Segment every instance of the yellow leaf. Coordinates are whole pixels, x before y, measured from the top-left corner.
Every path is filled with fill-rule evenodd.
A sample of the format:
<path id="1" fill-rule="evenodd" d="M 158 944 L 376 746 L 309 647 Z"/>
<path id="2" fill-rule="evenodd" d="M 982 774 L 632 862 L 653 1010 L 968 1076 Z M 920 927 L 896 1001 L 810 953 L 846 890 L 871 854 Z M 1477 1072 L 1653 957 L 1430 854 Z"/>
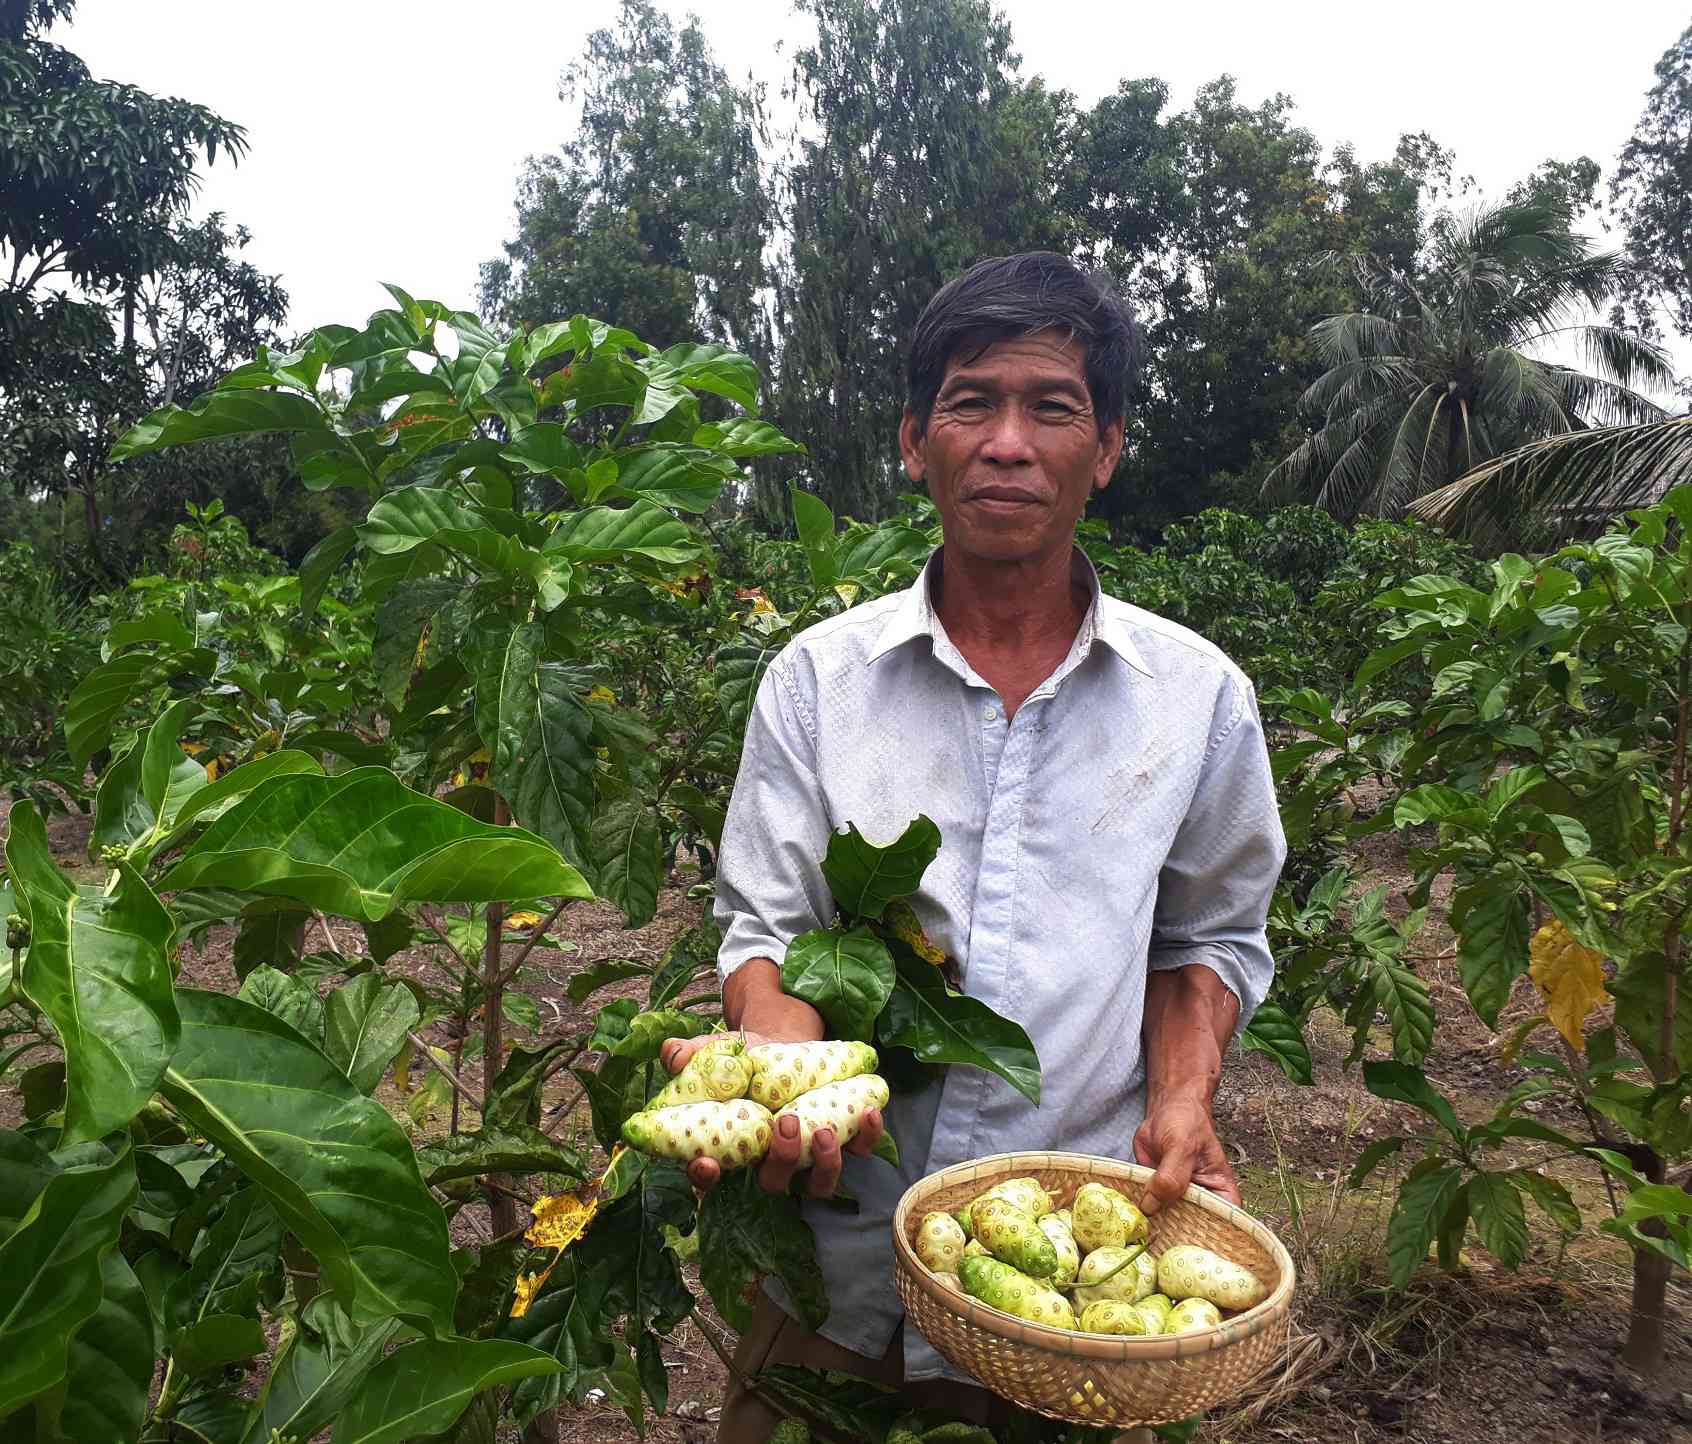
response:
<path id="1" fill-rule="evenodd" d="M 540 1274 L 531 1273 L 527 1274 L 519 1273 L 514 1282 L 514 1298 L 510 1310 L 510 1318 L 521 1318 L 526 1314 L 534 1297 L 550 1271 Z"/>
<path id="2" fill-rule="evenodd" d="M 858 584 L 849 582 L 836 583 L 833 590 L 849 608 L 855 602 L 860 590 Z"/>
<path id="3" fill-rule="evenodd" d="M 206 744 L 202 742 L 193 740 L 183 740 L 179 744 L 182 750 L 191 756 L 197 755 L 205 750 Z"/>
<path id="4" fill-rule="evenodd" d="M 208 783 L 216 780 L 219 774 L 219 761 L 215 758 L 205 765 L 205 771 Z"/>
<path id="5" fill-rule="evenodd" d="M 1575 941 L 1561 921 L 1555 919 L 1540 927 L 1530 942 L 1530 975 L 1546 1000 L 1546 1016 L 1575 1050 L 1584 1052 L 1583 1024 L 1589 1012 L 1607 1000 L 1601 954 Z"/>
<path id="6" fill-rule="evenodd" d="M 896 936 L 903 941 L 921 958 L 936 967 L 944 966 L 946 954 L 928 940 L 919 920 L 909 903 L 903 900 L 898 900 L 888 905 L 883 915 L 883 921 Z"/>
<path id="7" fill-rule="evenodd" d="M 533 1206 L 533 1221 L 525 1234 L 526 1241 L 535 1246 L 553 1248 L 562 1252 L 584 1232 L 597 1212 L 598 1201 L 587 1203 L 577 1194 L 540 1197 Z"/>
<path id="8" fill-rule="evenodd" d="M 609 689 L 603 685 L 597 685 L 592 688 L 587 696 L 587 701 L 611 704 L 615 703 L 615 694 Z"/>
<path id="9" fill-rule="evenodd" d="M 505 920 L 507 925 L 514 928 L 534 927 L 542 921 L 542 915 L 536 912 L 528 910 L 522 910 L 508 914 Z"/>

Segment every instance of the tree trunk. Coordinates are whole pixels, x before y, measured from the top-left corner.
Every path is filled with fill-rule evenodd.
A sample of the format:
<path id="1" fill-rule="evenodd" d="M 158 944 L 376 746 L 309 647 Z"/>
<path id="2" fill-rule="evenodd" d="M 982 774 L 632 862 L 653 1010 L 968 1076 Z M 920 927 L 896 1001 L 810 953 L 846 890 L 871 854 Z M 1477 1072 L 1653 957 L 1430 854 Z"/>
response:
<path id="1" fill-rule="evenodd" d="M 1667 1306 L 1666 1295 L 1671 1261 L 1655 1251 L 1636 1249 L 1634 1253 L 1633 1285 L 1628 1336 L 1623 1352 L 1623 1360 L 1642 1375 L 1653 1376 L 1660 1368 L 1664 1357 Z M 1636 1169 L 1651 1183 L 1663 1183 L 1665 1175 L 1664 1161 L 1654 1150 L 1638 1148 L 1629 1151 Z M 1661 1219 L 1646 1219 L 1639 1226 L 1641 1232 L 1658 1237 L 1667 1236 Z"/>
<path id="2" fill-rule="evenodd" d="M 90 477 L 82 488 L 85 527 L 87 534 L 87 544 L 96 562 L 104 566 L 104 557 L 100 532 L 100 521 L 96 482 Z"/>
<path id="3" fill-rule="evenodd" d="M 484 1106 L 491 1102 L 503 1062 L 503 1027 L 501 974 L 503 966 L 501 943 L 505 907 L 494 901 L 488 905 L 486 916 L 487 931 L 483 957 L 483 1064 L 482 1095 Z M 494 1237 L 499 1238 L 513 1231 L 517 1224 L 516 1201 L 506 1192 L 489 1189 L 490 1220 Z M 496 804 L 494 820 L 497 825 L 508 825 L 511 816 L 507 804 L 502 800 Z M 492 1176 L 489 1182 L 510 1187 L 511 1180 L 505 1176 Z M 485 1126 L 485 1116 L 478 1125 Z"/>

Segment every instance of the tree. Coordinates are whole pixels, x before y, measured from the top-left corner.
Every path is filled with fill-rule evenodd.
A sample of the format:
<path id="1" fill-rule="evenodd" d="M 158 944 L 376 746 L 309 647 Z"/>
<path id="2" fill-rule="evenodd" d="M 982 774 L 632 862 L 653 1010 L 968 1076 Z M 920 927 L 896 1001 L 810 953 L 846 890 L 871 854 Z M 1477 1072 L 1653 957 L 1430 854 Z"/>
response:
<path id="1" fill-rule="evenodd" d="M 559 99 L 569 104 L 580 98 L 578 132 L 557 154 L 529 159 L 518 185 L 518 235 L 504 246 L 506 256 L 482 267 L 482 305 L 513 325 L 580 313 L 591 315 L 661 341 L 702 334 L 756 356 L 768 356 L 768 322 L 759 298 L 767 283 L 764 254 L 775 220 L 758 147 L 764 126 L 762 87 L 737 88 L 716 62 L 695 17 L 679 31 L 649 0 L 622 0 L 617 26 L 591 35 L 585 58 L 562 73 Z"/>
<path id="2" fill-rule="evenodd" d="M 1364 165 L 1344 146 L 1327 159 L 1314 135 L 1294 123 L 1294 103 L 1280 95 L 1254 107 L 1243 103 L 1230 76 L 1201 87 L 1191 110 L 1166 117 L 1167 86 L 1150 79 L 1126 81 L 1084 118 L 1076 155 L 1086 218 L 1103 260 L 1143 317 L 1150 356 L 1144 389 L 1131 410 L 1129 444 L 1115 485 L 1100 497 L 1097 509 L 1116 523 L 1150 529 L 1209 505 L 1234 503 L 1242 478 L 1254 483 L 1286 444 L 1298 397 L 1321 370 L 1306 333 L 1311 317 L 1352 305 L 1349 277 L 1328 258 L 1373 249 L 1408 262 L 1418 244 L 1420 198 L 1426 186 L 1449 178 L 1450 157 L 1425 136 L 1405 137 L 1392 161 Z"/>
<path id="3" fill-rule="evenodd" d="M 808 484 L 836 511 L 871 520 L 888 511 L 905 484 L 897 464 L 896 431 L 904 400 L 904 349 L 922 309 L 946 280 L 986 256 L 1038 249 L 1070 250 L 1075 226 L 1060 210 L 1059 191 L 1072 108 L 1069 96 L 1017 78 L 1009 28 L 982 0 L 799 0 L 817 25 L 816 41 L 797 53 L 792 96 L 803 106 L 804 124 L 783 172 L 788 241 L 778 269 L 777 300 L 781 346 L 776 408 L 782 427 L 811 448 Z M 771 488 L 761 497 L 768 512 L 782 503 Z"/>
<path id="4" fill-rule="evenodd" d="M 1611 201 L 1622 221 L 1626 254 L 1634 272 L 1626 297 L 1649 327 L 1653 300 L 1660 302 L 1676 332 L 1692 339 L 1692 30 L 1690 26 L 1657 62 L 1655 81 L 1633 137 L 1625 144 L 1611 187 Z"/>
<path id="5" fill-rule="evenodd" d="M 208 378 L 284 313 L 285 297 L 274 281 L 228 258 L 228 247 L 245 245 L 244 232 L 228 237 L 217 218 L 198 228 L 183 223 L 200 161 L 244 152 L 242 128 L 187 101 L 156 98 L 128 85 L 95 80 L 78 56 L 42 38 L 48 26 L 71 15 L 75 0 L 27 0 L 0 9 L 0 285 L 0 472 L 19 492 L 82 493 L 89 545 L 98 552 L 101 538 L 99 491 L 113 428 L 176 390 L 162 345 L 175 346 L 175 383 L 190 363 Z M 165 307 L 150 318 L 141 314 L 150 296 Z"/>
<path id="6" fill-rule="evenodd" d="M 1634 387 L 1667 385 L 1672 376 L 1662 350 L 1622 327 L 1579 320 L 1614 296 L 1626 269 L 1618 255 L 1600 252 L 1570 225 L 1569 213 L 1557 199 L 1541 196 L 1438 220 L 1425 258 L 1411 274 L 1370 256 L 1353 263 L 1363 306 L 1319 321 L 1310 334 L 1327 368 L 1302 397 L 1318 426 L 1269 476 L 1265 490 L 1292 490 L 1343 516 L 1361 512 L 1390 515 L 1492 458 L 1532 440 L 1598 424 L 1658 420 L 1663 412 Z M 1590 372 L 1536 358 L 1531 350 L 1557 337 L 1580 344 Z"/>

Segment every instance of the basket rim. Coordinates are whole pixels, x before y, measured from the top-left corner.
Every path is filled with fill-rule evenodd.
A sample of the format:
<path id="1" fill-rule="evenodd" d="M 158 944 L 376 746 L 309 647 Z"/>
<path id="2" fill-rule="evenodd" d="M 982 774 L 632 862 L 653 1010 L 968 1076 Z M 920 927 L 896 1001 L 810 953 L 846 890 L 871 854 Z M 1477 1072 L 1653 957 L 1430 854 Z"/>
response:
<path id="1" fill-rule="evenodd" d="M 1212 1328 L 1174 1335 L 1133 1336 L 1089 1334 L 1036 1323 L 994 1308 L 940 1283 L 916 1256 L 905 1221 L 924 1198 L 943 1189 L 987 1176 L 1061 1168 L 1143 1184 L 1156 1170 L 1109 1157 L 1061 1151 L 1019 1151 L 985 1156 L 955 1164 L 924 1177 L 907 1189 L 895 1209 L 892 1225 L 895 1259 L 910 1284 L 932 1302 L 985 1332 L 1056 1354 L 1104 1362 L 1147 1362 L 1200 1355 L 1229 1347 L 1285 1321 L 1296 1283 L 1291 1255 L 1274 1233 L 1251 1215 L 1195 1183 L 1188 1186 L 1184 1198 L 1250 1234 L 1274 1259 L 1280 1277 L 1266 1300 Z"/>

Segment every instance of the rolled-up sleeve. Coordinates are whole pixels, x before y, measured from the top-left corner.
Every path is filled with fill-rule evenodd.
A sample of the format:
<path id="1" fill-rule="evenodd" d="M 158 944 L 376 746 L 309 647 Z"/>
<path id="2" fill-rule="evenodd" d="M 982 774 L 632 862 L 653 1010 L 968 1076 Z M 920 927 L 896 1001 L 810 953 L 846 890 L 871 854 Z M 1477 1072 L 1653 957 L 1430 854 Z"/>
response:
<path id="1" fill-rule="evenodd" d="M 1255 694 L 1243 679 L 1231 678 L 1220 696 L 1213 717 L 1212 740 L 1188 811 L 1160 871 L 1148 963 L 1151 970 L 1172 970 L 1194 964 L 1209 967 L 1237 997 L 1240 1006 L 1236 1038 L 1267 994 L 1274 970 L 1266 935 L 1266 915 L 1287 852 Z"/>
<path id="2" fill-rule="evenodd" d="M 747 726 L 741 762 L 726 816 L 719 856 L 714 915 L 723 936 L 717 967 L 723 979 L 751 958 L 768 957 L 780 964 L 793 937 L 828 924 L 835 908 L 820 866 L 831 830 L 816 773 L 815 741 L 801 717 L 790 676 L 778 656 L 761 681 Z"/>

